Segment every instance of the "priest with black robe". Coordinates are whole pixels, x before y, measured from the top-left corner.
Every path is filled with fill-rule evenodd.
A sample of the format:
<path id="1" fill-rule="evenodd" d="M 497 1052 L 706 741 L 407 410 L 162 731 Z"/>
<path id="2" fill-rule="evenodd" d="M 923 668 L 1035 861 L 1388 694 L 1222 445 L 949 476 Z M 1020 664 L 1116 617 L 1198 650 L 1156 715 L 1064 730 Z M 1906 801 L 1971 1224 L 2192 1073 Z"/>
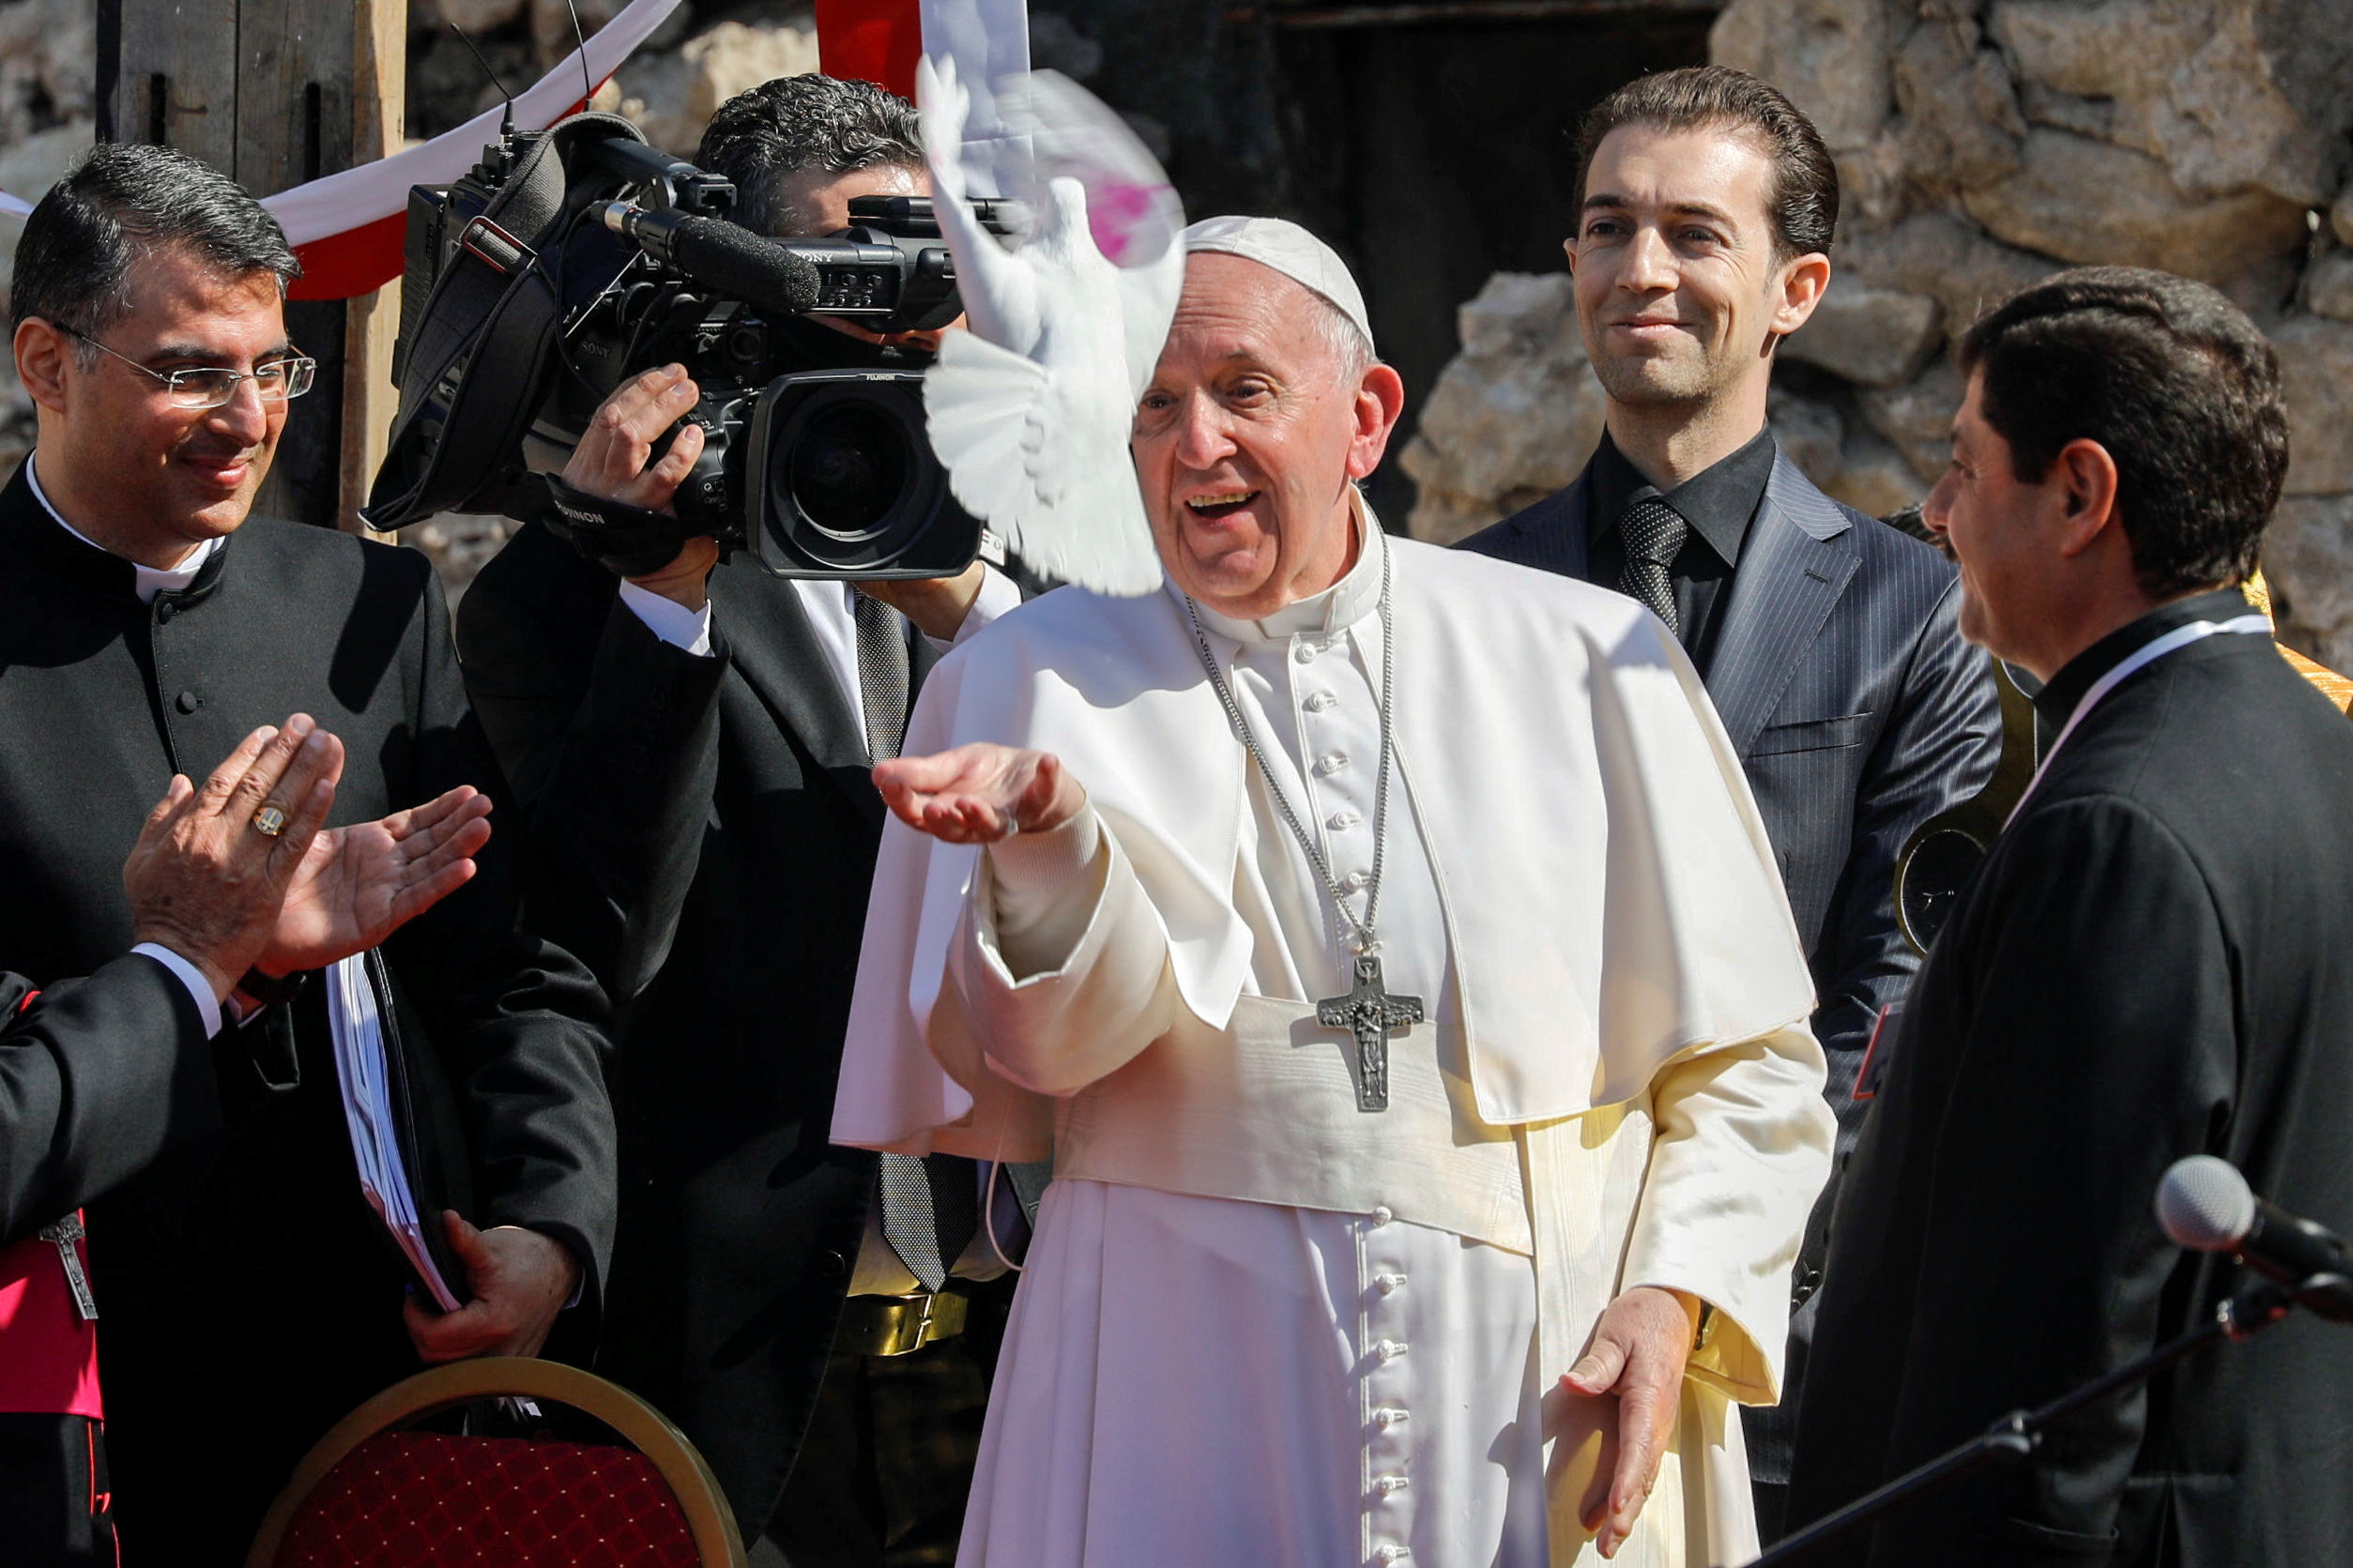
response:
<path id="1" fill-rule="evenodd" d="M 496 799 L 504 789 L 465 698 L 439 588 L 425 558 L 324 529 L 246 520 L 287 419 L 315 371 L 287 337 L 281 299 L 298 266 L 273 219 L 226 177 L 168 148 L 110 144 L 94 148 L 36 206 L 18 247 L 11 298 L 15 363 L 39 419 L 38 449 L 0 492 L 0 966 L 41 985 L 99 970 L 135 943 L 119 868 L 173 775 L 201 776 L 256 727 L 307 714 L 347 753 L 329 825 L 365 823 L 470 785 Z M 588 972 L 558 948 L 516 935 L 511 859 L 494 835 L 470 883 L 386 940 L 381 950 L 426 1039 L 399 1041 L 425 1125 L 416 1186 L 449 1195 L 462 1308 L 435 1317 L 405 1297 L 404 1267 L 359 1190 L 335 1072 L 324 987 L 261 972 L 176 1008 L 168 1134 L 145 1167 L 56 1197 L 84 1205 L 122 1560 L 130 1566 L 235 1563 L 296 1460 L 341 1414 L 429 1360 L 539 1352 L 553 1329 L 588 1328 L 613 1225 L 612 1121 L 599 1071 L 605 1002 Z M 49 1157 L 94 1170 L 114 1132 L 101 1119 L 68 1128 L 72 1146 Z M 252 831 L 285 831 L 284 818 L 255 813 Z"/>
<path id="2" fill-rule="evenodd" d="M 2287 432 L 2273 351 L 2246 317 L 2211 289 L 2158 272 L 2103 267 L 2064 273 L 2010 297 L 1971 329 L 1959 357 L 1968 379 L 1948 469 L 1925 508 L 1961 566 L 1963 633 L 2044 681 L 2036 704 L 2056 738 L 2033 785 L 1940 935 L 1912 994 L 1836 1210 L 1813 1363 L 1801 1403 L 1791 1500 L 1792 1528 L 1820 1517 L 2021 1408 L 2042 1405 L 2210 1319 L 2245 1276 L 2224 1257 L 2179 1252 L 2160 1232 L 2151 1199 L 2171 1162 L 2201 1152 L 2231 1161 L 2264 1196 L 2342 1232 L 2353 1228 L 2353 1058 L 2345 1036 L 2353 1007 L 2353 729 L 2275 650 L 2265 620 L 2239 597 L 2287 469 Z M 2208 1350 L 2056 1429 L 2039 1452 L 1932 1496 L 1808 1560 L 1907 1568 L 1966 1564 L 2296 1565 L 2343 1560 L 2353 1533 L 2353 1336 L 2305 1317 L 2248 1343 Z"/>

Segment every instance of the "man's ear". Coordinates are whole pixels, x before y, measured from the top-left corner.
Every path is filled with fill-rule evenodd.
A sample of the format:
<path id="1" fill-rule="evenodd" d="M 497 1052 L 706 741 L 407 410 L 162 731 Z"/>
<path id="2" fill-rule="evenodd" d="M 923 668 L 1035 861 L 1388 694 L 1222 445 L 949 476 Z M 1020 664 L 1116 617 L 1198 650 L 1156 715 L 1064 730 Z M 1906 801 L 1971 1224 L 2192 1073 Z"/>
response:
<path id="1" fill-rule="evenodd" d="M 12 343 L 18 378 L 38 405 L 62 415 L 65 411 L 67 363 L 74 349 L 69 336 L 43 318 L 33 315 L 17 326 Z"/>
<path id="2" fill-rule="evenodd" d="M 1376 364 L 1366 372 L 1354 396 L 1355 429 L 1347 458 L 1347 469 L 1350 479 L 1362 480 L 1371 475 L 1381 463 L 1391 433 L 1402 413 L 1405 393 L 1399 374 L 1387 364 Z"/>
<path id="3" fill-rule="evenodd" d="M 2064 507 L 2059 543 L 2061 556 L 2071 558 L 2092 546 L 2111 526 L 2121 527 L 2117 508 L 2118 474 L 2113 456 L 2098 442 L 2084 436 L 2068 443 L 2055 457 L 2046 481 L 2058 487 Z"/>
<path id="4" fill-rule="evenodd" d="M 1811 252 L 1785 263 L 1778 271 L 1778 286 L 1770 329 L 1776 339 L 1795 332 L 1808 321 L 1819 304 L 1829 284 L 1831 269 L 1828 256 L 1819 252 Z"/>

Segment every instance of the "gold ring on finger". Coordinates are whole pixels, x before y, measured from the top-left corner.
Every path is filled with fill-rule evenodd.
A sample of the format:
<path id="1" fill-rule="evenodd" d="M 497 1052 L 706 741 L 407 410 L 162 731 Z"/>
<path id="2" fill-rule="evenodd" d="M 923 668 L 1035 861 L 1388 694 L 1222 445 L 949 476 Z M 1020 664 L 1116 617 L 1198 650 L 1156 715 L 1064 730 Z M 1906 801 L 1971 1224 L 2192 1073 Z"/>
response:
<path id="1" fill-rule="evenodd" d="M 256 810 L 252 818 L 252 828 L 265 836 L 275 838 L 283 834 L 288 819 L 285 810 L 273 803 L 266 803 Z"/>

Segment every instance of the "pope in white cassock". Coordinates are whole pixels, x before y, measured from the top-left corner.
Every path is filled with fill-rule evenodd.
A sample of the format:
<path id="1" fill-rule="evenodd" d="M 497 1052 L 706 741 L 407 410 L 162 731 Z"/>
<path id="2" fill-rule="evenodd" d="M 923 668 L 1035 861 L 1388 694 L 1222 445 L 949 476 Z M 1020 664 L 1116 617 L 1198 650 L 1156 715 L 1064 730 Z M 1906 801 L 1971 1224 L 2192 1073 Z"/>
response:
<path id="1" fill-rule="evenodd" d="M 875 770 L 894 813 L 874 886 L 833 1136 L 873 1149 L 1056 1162 L 1001 1357 L 959 1560 L 972 1568 L 1566 1564 L 1591 1551 L 1643 1564 L 1734 1562 L 1756 1549 L 1734 1403 L 1776 1399 L 1792 1259 L 1832 1146 L 1809 976 L 1749 791 L 1697 677 L 1665 629 L 1627 598 L 1482 557 L 1385 538 L 1354 486 L 1377 465 L 1403 400 L 1398 375 L 1374 360 L 1360 295 L 1337 255 L 1292 224 L 1225 218 L 1192 226 L 1176 322 L 1136 416 L 1131 451 L 1168 582 L 1145 599 L 1061 589 L 1000 620 L 932 672 L 898 759 Z"/>

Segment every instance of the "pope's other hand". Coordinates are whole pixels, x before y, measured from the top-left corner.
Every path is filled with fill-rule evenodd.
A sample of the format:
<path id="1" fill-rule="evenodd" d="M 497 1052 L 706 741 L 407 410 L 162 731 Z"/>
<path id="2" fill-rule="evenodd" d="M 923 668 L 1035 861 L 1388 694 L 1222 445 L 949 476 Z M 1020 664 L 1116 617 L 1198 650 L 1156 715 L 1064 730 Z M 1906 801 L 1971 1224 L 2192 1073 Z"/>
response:
<path id="1" fill-rule="evenodd" d="M 564 1245 L 538 1232 L 512 1225 L 481 1231 L 451 1210 L 442 1214 L 451 1246 L 464 1267 L 471 1299 L 460 1309 L 436 1316 L 409 1299 L 404 1308 L 407 1329 L 420 1358 L 430 1364 L 485 1355 L 537 1356 L 579 1279 L 580 1267 Z"/>
<path id="2" fill-rule="evenodd" d="M 1693 1344 L 1699 1306 L 1695 1299 L 1659 1287 L 1641 1286 L 1624 1292 L 1602 1311 L 1584 1354 L 1560 1380 L 1566 1392 L 1587 1397 L 1615 1395 L 1618 1412 L 1613 1431 L 1607 1433 L 1600 1464 L 1609 1478 L 1607 1490 L 1584 1500 L 1580 1522 L 1594 1534 L 1602 1557 L 1612 1558 L 1628 1537 L 1654 1485 L 1676 1420 L 1685 1368 Z"/>
<path id="3" fill-rule="evenodd" d="M 1046 832 L 1071 820 L 1085 804 L 1086 793 L 1053 754 L 976 742 L 931 755 L 896 758 L 875 767 L 872 777 L 893 813 L 910 827 L 954 844 L 991 843 L 1022 832 Z"/>

